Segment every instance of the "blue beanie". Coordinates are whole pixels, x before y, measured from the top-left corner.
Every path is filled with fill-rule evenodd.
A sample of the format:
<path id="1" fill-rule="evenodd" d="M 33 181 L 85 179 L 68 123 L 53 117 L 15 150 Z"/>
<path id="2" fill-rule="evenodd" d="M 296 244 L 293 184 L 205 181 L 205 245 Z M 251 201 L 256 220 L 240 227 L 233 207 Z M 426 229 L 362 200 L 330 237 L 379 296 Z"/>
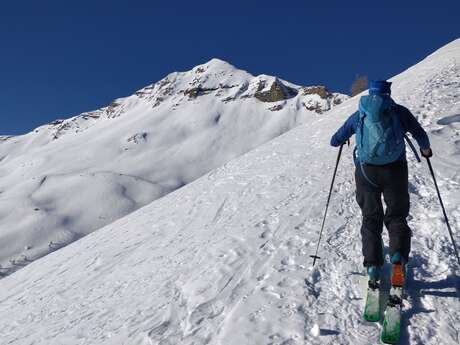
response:
<path id="1" fill-rule="evenodd" d="M 390 95 L 391 93 L 391 82 L 388 82 L 384 80 L 371 80 L 369 83 L 369 94 L 372 95 L 377 95 L 386 94 Z"/>

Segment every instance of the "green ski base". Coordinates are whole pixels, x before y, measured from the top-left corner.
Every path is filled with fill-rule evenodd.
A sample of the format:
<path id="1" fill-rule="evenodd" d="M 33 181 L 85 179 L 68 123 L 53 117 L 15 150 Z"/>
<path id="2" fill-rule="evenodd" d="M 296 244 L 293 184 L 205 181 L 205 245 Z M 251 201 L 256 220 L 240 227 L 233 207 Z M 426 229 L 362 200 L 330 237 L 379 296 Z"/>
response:
<path id="1" fill-rule="evenodd" d="M 398 344 L 400 340 L 401 311 L 401 306 L 402 288 L 391 288 L 390 296 L 399 299 L 399 303 L 392 304 L 388 305 L 386 309 L 382 328 L 381 337 L 381 342 L 388 344 Z"/>
<path id="2" fill-rule="evenodd" d="M 364 318 L 366 321 L 373 322 L 378 322 L 380 319 L 380 308 L 379 295 L 380 293 L 378 288 L 373 289 L 369 287 L 367 289 L 367 294 L 364 311 Z"/>
<path id="3" fill-rule="evenodd" d="M 381 335 L 381 342 L 388 344 L 398 344 L 400 339 L 400 312 L 399 308 L 389 307 L 386 312 Z"/>

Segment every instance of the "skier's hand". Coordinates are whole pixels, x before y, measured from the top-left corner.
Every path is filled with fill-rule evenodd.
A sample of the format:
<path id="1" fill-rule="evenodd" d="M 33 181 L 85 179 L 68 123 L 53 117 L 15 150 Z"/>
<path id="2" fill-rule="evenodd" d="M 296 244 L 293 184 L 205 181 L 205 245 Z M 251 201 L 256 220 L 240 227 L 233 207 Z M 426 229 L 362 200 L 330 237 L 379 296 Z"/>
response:
<path id="1" fill-rule="evenodd" d="M 428 158 L 432 157 L 433 155 L 431 148 L 429 148 L 425 150 L 421 150 L 421 153 L 423 157 Z"/>

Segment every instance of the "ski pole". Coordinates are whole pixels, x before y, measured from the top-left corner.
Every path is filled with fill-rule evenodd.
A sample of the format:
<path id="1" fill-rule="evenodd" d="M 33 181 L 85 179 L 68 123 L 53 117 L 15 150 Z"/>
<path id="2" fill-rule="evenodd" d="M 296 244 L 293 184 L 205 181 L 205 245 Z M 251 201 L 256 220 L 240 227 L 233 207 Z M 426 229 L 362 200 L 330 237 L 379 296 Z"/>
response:
<path id="1" fill-rule="evenodd" d="M 443 202 L 440 193 L 435 176 L 429 157 L 425 157 L 427 161 L 434 183 L 437 193 L 439 200 L 443 213 L 445 220 L 450 236 L 454 250 L 459 265 L 460 267 L 460 259 L 456 243 L 453 234 L 452 230 L 450 226 Z"/>
<path id="2" fill-rule="evenodd" d="M 313 267 L 315 264 L 317 259 L 321 259 L 318 255 L 319 246 L 321 241 L 323 231 L 325 223 L 328 208 L 331 197 L 332 192 L 335 179 L 340 159 L 344 143 L 340 147 L 338 154 L 331 184 L 327 201 L 324 215 L 320 232 L 319 238 L 317 244 L 315 255 L 311 255 L 310 257 L 313 258 Z"/>

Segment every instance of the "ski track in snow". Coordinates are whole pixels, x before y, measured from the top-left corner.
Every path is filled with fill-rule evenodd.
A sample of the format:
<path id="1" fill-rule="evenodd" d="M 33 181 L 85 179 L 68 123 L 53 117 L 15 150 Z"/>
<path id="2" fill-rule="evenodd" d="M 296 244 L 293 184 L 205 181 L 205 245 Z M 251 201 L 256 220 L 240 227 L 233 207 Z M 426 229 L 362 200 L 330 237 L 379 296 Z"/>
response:
<path id="1" fill-rule="evenodd" d="M 140 345 L 207 344 L 224 345 L 377 344 L 381 325 L 362 321 L 366 277 L 362 265 L 360 237 L 360 211 L 356 203 L 351 148 L 344 149 L 328 215 L 318 264 L 312 269 L 310 255 L 314 254 L 337 151 L 327 146 L 331 134 L 356 107 L 356 98 L 309 125 L 299 127 L 235 160 L 228 163 L 192 183 L 44 258 L 0 281 L 0 338 L 2 344 L 91 345 Z M 460 344 L 460 282 L 455 269 L 456 262 L 426 162 L 418 165 L 408 151 L 412 209 L 409 223 L 414 232 L 403 316 L 402 344 Z M 458 83 L 460 54 L 456 53 L 455 60 L 443 60 L 435 56 L 394 78 L 396 99 L 417 113 L 427 115 L 420 119 L 429 130 L 435 154 L 433 163 L 457 242 L 460 217 L 460 184 L 458 152 L 459 125 L 454 122 L 444 125 L 435 124 L 438 119 L 460 113 L 460 99 L 441 95 L 456 93 L 453 83 Z M 315 324 L 319 325 L 319 336 L 313 336 L 310 331 Z M 460 51 L 460 41 L 455 41 L 456 51 Z"/>

